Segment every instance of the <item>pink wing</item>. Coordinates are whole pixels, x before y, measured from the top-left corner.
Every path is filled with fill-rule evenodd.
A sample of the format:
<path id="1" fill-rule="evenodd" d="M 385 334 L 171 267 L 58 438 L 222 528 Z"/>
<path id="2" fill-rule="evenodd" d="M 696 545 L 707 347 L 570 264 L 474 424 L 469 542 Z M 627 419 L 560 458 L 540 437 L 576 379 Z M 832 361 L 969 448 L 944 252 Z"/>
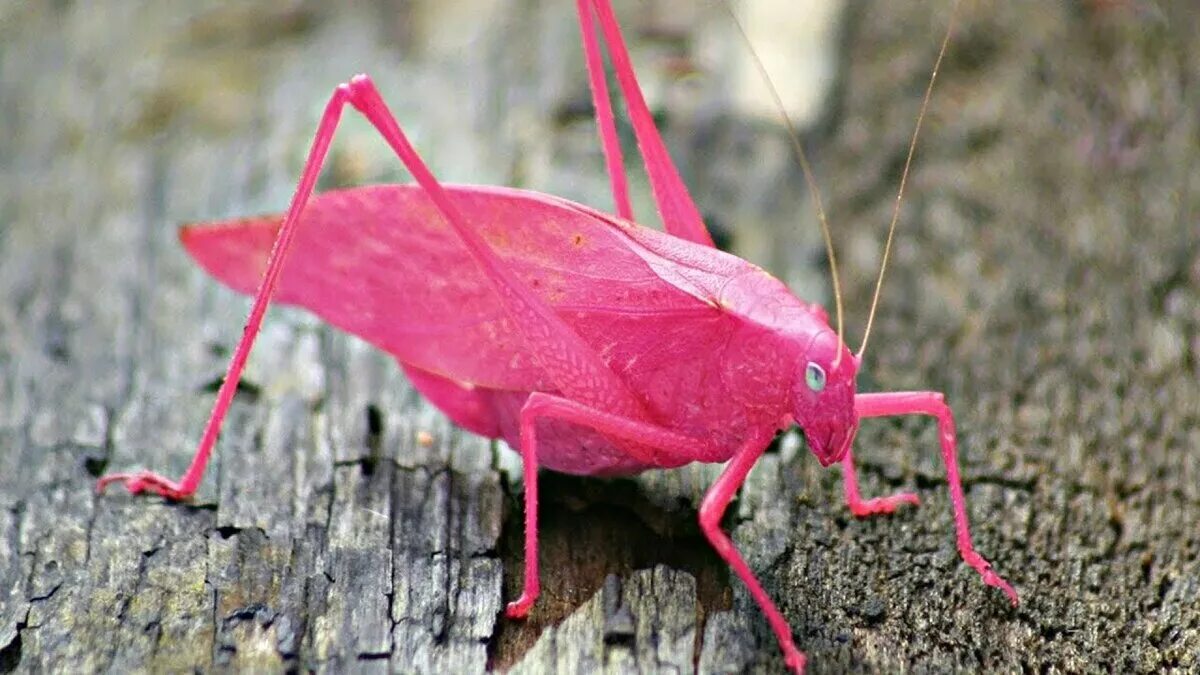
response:
<path id="1" fill-rule="evenodd" d="M 333 325 L 358 336 L 395 355 L 399 361 L 460 382 L 500 389 L 531 391 L 553 388 L 497 299 L 494 290 L 421 188 L 412 185 L 373 185 L 315 196 L 305 209 L 279 285 L 276 301 L 305 307 Z M 715 300 L 728 279 L 754 267 L 730 255 L 641 227 L 555 197 L 514 189 L 471 186 L 446 186 L 459 208 L 505 265 L 601 355 L 649 352 L 664 334 L 687 335 L 691 325 L 701 334 L 725 315 Z M 179 235 L 186 248 L 209 273 L 239 292 L 251 294 L 257 289 L 280 223 L 279 215 L 184 227 Z M 618 323 L 627 333 L 631 319 L 640 326 L 639 335 L 617 334 Z M 620 373 L 624 364 L 609 364 Z"/>

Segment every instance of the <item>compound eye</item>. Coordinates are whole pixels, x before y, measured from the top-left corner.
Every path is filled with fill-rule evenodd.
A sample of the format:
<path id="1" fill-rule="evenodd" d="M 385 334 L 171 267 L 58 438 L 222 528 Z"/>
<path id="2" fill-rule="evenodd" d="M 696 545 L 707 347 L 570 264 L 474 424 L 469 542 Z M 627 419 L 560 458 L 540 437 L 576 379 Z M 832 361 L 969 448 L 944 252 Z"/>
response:
<path id="1" fill-rule="evenodd" d="M 806 383 L 810 390 L 814 392 L 820 392 L 824 389 L 826 381 L 826 373 L 819 365 L 814 362 L 809 362 L 806 367 L 805 373 Z"/>

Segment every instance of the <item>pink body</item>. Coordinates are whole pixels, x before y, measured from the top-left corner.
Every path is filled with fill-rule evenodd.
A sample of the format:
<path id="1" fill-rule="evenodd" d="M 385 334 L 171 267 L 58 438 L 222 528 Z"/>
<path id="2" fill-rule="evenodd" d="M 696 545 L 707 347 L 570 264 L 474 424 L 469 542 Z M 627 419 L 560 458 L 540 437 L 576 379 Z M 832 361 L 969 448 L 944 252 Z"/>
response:
<path id="1" fill-rule="evenodd" d="M 447 186 L 448 193 L 498 258 L 620 377 L 654 423 L 707 441 L 707 451 L 689 460 L 726 461 L 752 432 L 789 428 L 794 367 L 816 334 L 836 341 L 821 309 L 796 299 L 782 283 L 740 258 L 547 195 L 505 188 Z M 381 185 L 317 195 L 305 208 L 274 299 L 306 307 L 331 324 L 359 336 L 394 355 L 418 389 L 460 426 L 519 448 L 519 412 L 531 392 L 564 393 L 552 374 L 545 371 L 496 297 L 496 292 L 418 185 Z M 253 294 L 262 278 L 281 217 L 183 229 L 180 237 L 189 251 L 208 272 L 241 293 Z M 643 463 L 602 435 L 549 420 L 539 423 L 538 461 L 545 468 L 576 474 L 617 474 L 685 463 Z"/>
<path id="2" fill-rule="evenodd" d="M 120 481 L 132 493 L 148 491 L 173 499 L 187 499 L 198 486 L 270 300 L 299 305 L 394 355 L 417 389 L 463 428 L 503 439 L 520 452 L 525 472 L 525 575 L 522 595 L 506 608 L 509 618 L 525 617 L 538 595 L 537 472 L 540 467 L 578 474 L 612 475 L 697 462 L 729 462 L 699 506 L 700 529 L 761 606 L 791 669 L 802 671 L 805 657 L 794 645 L 789 626 L 719 524 L 725 509 L 776 432 L 796 423 L 821 464 L 842 463 L 847 504 L 857 517 L 887 512 L 919 500 L 910 492 L 865 500 L 860 497 L 850 449 L 860 418 L 913 414 L 936 417 L 954 512 L 957 546 L 964 560 L 1017 604 L 1017 594 L 972 547 L 958 467 L 953 416 L 938 392 L 855 393 L 860 356 L 850 353 L 820 307 L 798 300 L 783 284 L 750 263 L 716 249 L 663 144 L 644 101 L 608 0 L 576 0 L 594 102 L 618 216 L 551 196 L 506 188 L 443 185 L 430 173 L 369 79 L 361 75 L 336 88 L 326 108 L 292 203 L 284 215 L 188 227 L 180 232 L 185 247 L 212 275 L 256 300 L 190 467 L 179 482 L 145 471 L 104 476 L 97 487 Z M 416 184 L 364 187 L 311 196 L 344 107 L 349 103 L 370 121 L 416 179 Z M 594 24 L 597 19 L 624 96 L 666 233 L 632 224 L 625 176 Z"/>

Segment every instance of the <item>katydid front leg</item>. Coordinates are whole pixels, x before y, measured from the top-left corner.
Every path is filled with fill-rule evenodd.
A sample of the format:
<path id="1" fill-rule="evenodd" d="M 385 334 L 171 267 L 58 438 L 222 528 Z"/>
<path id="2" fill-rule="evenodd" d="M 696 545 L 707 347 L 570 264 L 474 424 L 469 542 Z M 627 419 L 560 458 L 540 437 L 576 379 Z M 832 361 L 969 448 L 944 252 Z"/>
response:
<path id="1" fill-rule="evenodd" d="M 916 494 L 908 492 L 901 492 L 893 495 L 873 498 L 865 500 L 861 497 L 851 448 L 847 450 L 846 454 L 841 462 L 843 473 L 843 487 L 845 499 L 850 510 L 853 515 L 860 518 L 876 515 L 893 513 L 901 504 L 910 504 L 914 506 L 919 506 L 919 499 Z"/>
<path id="2" fill-rule="evenodd" d="M 524 618 L 541 591 L 538 562 L 537 497 L 537 449 L 536 420 L 560 420 L 598 431 L 611 440 L 638 443 L 638 448 L 621 447 L 647 465 L 668 466 L 710 459 L 711 451 L 704 442 L 658 426 L 592 408 L 576 401 L 536 391 L 527 399 L 520 413 L 520 445 L 525 481 L 525 573 L 522 595 L 506 606 L 506 615 L 511 618 Z"/>
<path id="3" fill-rule="evenodd" d="M 943 461 L 946 467 L 947 477 L 954 513 L 958 549 L 965 562 L 980 573 L 986 584 L 999 588 L 1005 592 L 1015 607 L 1019 601 L 1017 594 L 1010 584 L 992 570 L 990 563 L 975 551 L 970 534 L 965 502 L 957 462 L 956 434 L 952 411 L 945 403 L 943 394 L 936 392 L 890 392 L 882 393 L 859 394 L 855 396 L 855 408 L 859 418 L 894 416 L 915 414 L 931 416 L 937 420 Z"/>

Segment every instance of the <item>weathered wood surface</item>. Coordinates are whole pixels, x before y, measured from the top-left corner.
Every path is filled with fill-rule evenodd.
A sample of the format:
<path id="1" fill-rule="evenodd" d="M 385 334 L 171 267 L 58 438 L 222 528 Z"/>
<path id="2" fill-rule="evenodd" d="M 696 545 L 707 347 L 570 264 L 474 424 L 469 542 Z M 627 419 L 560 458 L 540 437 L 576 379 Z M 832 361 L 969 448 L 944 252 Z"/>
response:
<path id="1" fill-rule="evenodd" d="M 274 310 L 200 496 L 190 506 L 90 492 L 100 472 L 144 466 L 176 474 L 186 465 L 247 306 L 190 265 L 174 240 L 177 223 L 283 208 L 329 87 L 360 69 L 371 71 L 437 171 L 446 179 L 532 186 L 607 206 L 569 3 L 486 3 L 231 4 L 211 2 L 3 3 L 0 7 L 0 613 L 0 672 L 278 669 L 471 673 L 489 666 L 528 672 L 778 671 L 782 662 L 757 610 L 708 549 L 692 521 L 709 466 L 618 482 L 544 476 L 544 595 L 524 625 L 497 618 L 520 582 L 520 474 L 511 453 L 454 430 L 417 399 L 389 359 L 295 311 Z M 918 488 L 922 507 L 865 523 L 847 516 L 836 471 L 822 471 L 792 439 L 761 462 L 727 522 L 820 672 L 921 670 L 1194 671 L 1200 667 L 1200 178 L 1200 49 L 1194 3 L 1092 10 L 1059 3 L 977 3 L 966 10 L 928 120 L 862 386 L 945 390 L 959 417 L 962 462 L 977 545 L 1018 587 L 1025 603 L 1014 611 L 957 559 L 933 428 L 921 421 L 865 424 L 856 446 L 867 492 Z M 946 8 L 925 3 L 858 4 L 848 17 L 840 93 L 814 143 L 844 265 L 852 337 L 861 330 L 895 182 Z M 736 243 L 793 280 L 819 278 L 808 213 L 779 135 L 729 117 L 714 79 L 659 90 L 671 137 L 705 211 L 732 227 Z M 350 115 L 328 183 L 404 178 L 368 128 Z M 648 62 L 679 45 L 644 5 L 621 6 L 627 25 L 658 28 L 638 41 Z"/>

